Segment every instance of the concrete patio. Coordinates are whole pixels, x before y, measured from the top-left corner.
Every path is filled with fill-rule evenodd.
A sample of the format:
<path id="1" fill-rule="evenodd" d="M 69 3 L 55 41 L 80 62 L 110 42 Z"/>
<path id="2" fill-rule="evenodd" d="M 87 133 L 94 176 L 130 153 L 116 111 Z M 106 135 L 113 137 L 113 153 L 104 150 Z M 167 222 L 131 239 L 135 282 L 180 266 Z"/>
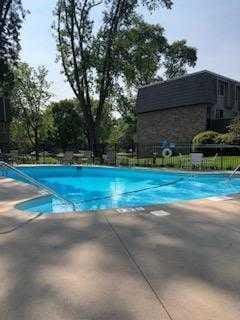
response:
<path id="1" fill-rule="evenodd" d="M 69 214 L 47 217 L 26 215 L 14 209 L 14 204 L 37 195 L 36 189 L 14 182 L 9 179 L 0 179 L 0 320 L 109 320 L 170 320 L 235 320 L 240 319 L 240 199 L 221 201 L 204 200 L 165 206 L 148 208 L 144 211 L 119 214 L 115 211 L 111 211 L 93 214 Z M 155 216 L 149 212 L 162 208 L 171 214 L 167 216 Z"/>

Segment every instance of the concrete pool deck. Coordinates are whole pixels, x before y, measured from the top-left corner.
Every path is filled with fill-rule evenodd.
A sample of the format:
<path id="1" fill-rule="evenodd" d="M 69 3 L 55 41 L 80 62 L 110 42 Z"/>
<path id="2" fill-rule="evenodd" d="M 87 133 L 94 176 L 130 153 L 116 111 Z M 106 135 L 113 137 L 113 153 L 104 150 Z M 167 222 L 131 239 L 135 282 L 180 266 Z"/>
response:
<path id="1" fill-rule="evenodd" d="M 38 195 L 35 188 L 15 182 L 10 179 L 0 179 L 0 319 L 7 320 L 109 320 L 155 320 L 159 319 L 190 320 L 233 320 L 240 319 L 240 198 L 215 201 L 204 200 L 147 208 L 143 211 L 118 214 L 115 210 L 92 214 L 62 214 L 49 217 L 31 216 L 21 213 L 14 208 L 15 204 Z M 151 214 L 151 210 L 166 210 L 170 215 L 160 216 Z"/>

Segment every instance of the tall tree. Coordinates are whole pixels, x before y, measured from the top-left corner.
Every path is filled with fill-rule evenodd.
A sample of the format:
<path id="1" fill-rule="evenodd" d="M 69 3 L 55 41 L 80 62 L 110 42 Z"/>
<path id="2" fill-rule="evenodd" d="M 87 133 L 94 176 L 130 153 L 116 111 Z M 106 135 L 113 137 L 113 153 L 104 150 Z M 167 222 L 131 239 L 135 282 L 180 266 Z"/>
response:
<path id="1" fill-rule="evenodd" d="M 173 42 L 170 46 L 167 47 L 165 56 L 165 60 L 163 64 L 166 69 L 166 70 L 165 74 L 168 79 L 172 79 L 183 75 L 186 73 L 186 66 L 191 65 L 189 66 L 194 66 L 197 59 L 196 53 L 196 49 L 194 48 L 188 47 L 186 44 L 186 40 L 180 40 L 182 41 L 177 41 Z"/>
<path id="2" fill-rule="evenodd" d="M 173 2 L 169 0 L 64 0 L 58 0 L 55 13 L 56 17 L 55 27 L 59 54 L 65 75 L 78 101 L 82 111 L 89 145 L 98 154 L 99 132 L 108 100 L 117 92 L 121 92 L 124 86 L 130 86 L 145 83 L 155 76 L 159 68 L 163 66 L 162 62 L 170 52 L 170 45 L 164 35 L 164 31 L 161 26 L 147 24 L 138 13 L 138 5 L 143 5 L 150 11 L 156 10 L 161 6 L 171 9 Z M 98 30 L 94 22 L 94 14 L 97 10 L 102 12 L 102 22 Z M 195 65 L 196 55 L 192 55 L 192 59 L 186 59 L 184 65 L 180 64 L 179 68 L 184 68 L 186 64 Z M 182 50 L 179 60 L 184 55 L 188 54 L 188 47 L 184 44 L 186 50 Z M 95 109 L 92 96 L 97 97 L 98 104 Z"/>
<path id="3" fill-rule="evenodd" d="M 47 75 L 48 71 L 44 66 L 40 66 L 36 70 L 25 63 L 20 63 L 16 69 L 15 76 L 15 84 L 13 94 L 14 105 L 15 105 L 19 117 L 22 121 L 30 141 L 35 150 L 36 160 L 40 159 L 39 158 L 40 131 L 43 124 L 43 111 L 47 104 L 51 96 L 50 91 L 49 93 L 50 85 L 47 79 Z"/>
<path id="4" fill-rule="evenodd" d="M 26 13 L 23 8 L 21 0 L 1 0 L 0 3 L 0 91 L 7 95 L 9 91 L 13 85 L 13 74 L 11 70 L 11 66 L 17 61 L 20 48 L 20 40 L 19 38 L 21 26 Z"/>
<path id="5" fill-rule="evenodd" d="M 84 129 L 82 115 L 79 110 L 77 101 L 73 100 L 75 99 L 70 100 L 60 100 L 62 101 L 52 103 L 49 107 L 51 111 L 53 117 L 54 125 L 56 132 L 56 138 L 57 142 L 61 147 L 64 151 L 68 147 L 73 145 L 77 147 L 77 146 L 84 145 L 86 137 L 85 138 Z"/>

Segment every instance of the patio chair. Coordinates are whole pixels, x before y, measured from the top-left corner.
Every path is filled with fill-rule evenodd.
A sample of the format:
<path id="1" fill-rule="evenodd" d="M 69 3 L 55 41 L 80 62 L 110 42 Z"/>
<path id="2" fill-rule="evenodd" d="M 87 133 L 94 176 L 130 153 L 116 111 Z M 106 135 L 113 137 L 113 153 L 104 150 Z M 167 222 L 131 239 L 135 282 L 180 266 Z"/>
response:
<path id="1" fill-rule="evenodd" d="M 64 164 L 72 164 L 73 162 L 73 151 L 66 151 L 63 156 L 61 160 L 61 163 Z"/>
<path id="2" fill-rule="evenodd" d="M 114 153 L 109 151 L 110 152 L 108 152 L 105 154 L 103 156 L 104 163 L 108 165 L 115 165 L 115 157 Z"/>
<path id="3" fill-rule="evenodd" d="M 82 159 L 84 163 L 91 164 L 93 160 L 93 152 L 89 150 L 85 150 L 83 153 L 83 155 L 84 155 Z"/>
<path id="4" fill-rule="evenodd" d="M 203 163 L 203 154 L 201 153 L 191 153 L 191 162 L 192 168 L 201 168 Z"/>
<path id="5" fill-rule="evenodd" d="M 76 158 L 78 163 L 80 163 L 87 164 L 92 163 L 93 157 L 93 152 L 89 150 L 79 150 L 78 153 L 74 153 L 74 157 Z"/>
<path id="6" fill-rule="evenodd" d="M 8 155 L 9 159 L 9 162 L 13 165 L 14 163 L 18 164 L 18 159 L 19 153 L 18 155 L 18 150 L 10 150 Z"/>

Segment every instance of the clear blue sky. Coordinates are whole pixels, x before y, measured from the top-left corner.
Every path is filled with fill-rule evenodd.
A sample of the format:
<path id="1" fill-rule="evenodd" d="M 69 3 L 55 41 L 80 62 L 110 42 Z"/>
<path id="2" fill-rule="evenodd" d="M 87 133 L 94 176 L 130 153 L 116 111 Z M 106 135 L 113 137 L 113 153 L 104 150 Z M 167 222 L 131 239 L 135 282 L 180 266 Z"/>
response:
<path id="1" fill-rule="evenodd" d="M 196 47 L 198 50 L 198 61 L 196 66 L 193 71 L 205 69 L 233 78 L 240 80 L 240 0 L 174 0 L 174 6 L 172 10 L 161 9 L 152 15 L 142 12 L 148 22 L 161 24 L 165 28 L 167 37 L 171 41 L 178 39 L 187 39 L 189 45 Z M 56 55 L 55 41 L 52 35 L 51 26 L 53 19 L 52 13 L 56 1 L 52 0 L 23 0 L 24 7 L 30 10 L 32 14 L 28 15 L 22 31 L 22 59 L 33 66 L 42 65 L 46 65 L 49 70 L 49 80 L 53 82 L 52 89 L 55 100 L 73 96 L 72 92 L 68 85 L 64 80 L 64 76 L 60 74 L 61 66 L 55 63 Z"/>

